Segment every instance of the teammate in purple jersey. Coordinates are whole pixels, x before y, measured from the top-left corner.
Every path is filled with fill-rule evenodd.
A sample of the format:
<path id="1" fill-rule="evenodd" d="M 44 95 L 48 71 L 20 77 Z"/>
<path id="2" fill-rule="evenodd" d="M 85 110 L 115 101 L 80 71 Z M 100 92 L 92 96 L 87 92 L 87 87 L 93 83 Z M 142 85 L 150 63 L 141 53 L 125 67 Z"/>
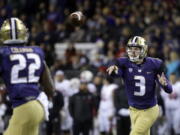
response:
<path id="1" fill-rule="evenodd" d="M 25 46 L 28 38 L 28 31 L 26 27 L 20 19 L 16 18 L 11 18 L 4 21 L 0 30 L 0 39 L 3 45 L 0 49 L 0 72 L 5 84 L 6 84 L 7 89 L 13 108 L 13 114 L 10 120 L 9 125 L 7 129 L 3 135 L 38 135 L 39 125 L 44 118 L 48 119 L 47 102 L 48 104 L 47 96 L 50 97 L 53 95 L 54 86 L 53 85 L 52 79 L 50 75 L 49 69 L 46 64 L 44 58 L 44 53 L 41 48 L 37 47 L 31 47 Z"/>
<path id="2" fill-rule="evenodd" d="M 112 76 L 120 77 L 124 80 L 125 84 L 126 93 L 128 100 L 132 127 L 130 135 L 150 135 L 150 129 L 153 124 L 157 118 L 159 114 L 159 109 L 157 103 L 155 88 L 157 83 L 166 91 L 164 92 L 171 93 L 172 91 L 172 87 L 168 80 L 166 78 L 164 74 L 164 69 L 163 62 L 159 59 L 155 58 L 147 57 L 148 46 L 147 43 L 144 38 L 137 36 L 136 36 L 128 40 L 126 51 L 128 56 L 127 58 L 122 58 L 116 59 L 113 63 L 107 70 L 108 74 Z"/>

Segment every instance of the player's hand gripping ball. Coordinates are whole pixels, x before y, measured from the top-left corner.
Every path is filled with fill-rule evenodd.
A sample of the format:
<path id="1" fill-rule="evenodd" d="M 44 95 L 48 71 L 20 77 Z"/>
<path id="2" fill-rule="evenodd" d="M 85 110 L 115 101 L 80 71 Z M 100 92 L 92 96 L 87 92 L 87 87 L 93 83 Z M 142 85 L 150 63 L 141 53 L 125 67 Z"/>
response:
<path id="1" fill-rule="evenodd" d="M 69 17 L 70 23 L 75 26 L 78 26 L 83 25 L 84 21 L 85 21 L 85 17 L 81 11 L 77 11 L 72 13 L 71 13 Z"/>

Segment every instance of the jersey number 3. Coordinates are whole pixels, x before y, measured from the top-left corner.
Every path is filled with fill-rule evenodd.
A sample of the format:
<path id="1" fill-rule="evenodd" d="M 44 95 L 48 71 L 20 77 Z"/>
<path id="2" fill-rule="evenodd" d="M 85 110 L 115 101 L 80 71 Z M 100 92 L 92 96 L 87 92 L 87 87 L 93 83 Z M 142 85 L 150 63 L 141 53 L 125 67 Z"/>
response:
<path id="1" fill-rule="evenodd" d="M 41 61 L 39 55 L 38 55 L 34 53 L 28 53 L 26 54 L 27 58 L 23 55 L 21 54 L 14 54 L 10 55 L 10 60 L 13 61 L 18 61 L 19 63 L 12 66 L 11 73 L 11 82 L 12 84 L 25 83 L 34 83 L 38 82 L 40 77 L 39 76 L 35 76 L 35 71 L 39 69 L 40 69 L 41 65 Z M 20 71 L 25 71 L 26 67 L 27 68 L 28 74 L 28 76 L 20 77 L 19 75 Z M 30 63 L 28 67 L 27 64 L 27 59 L 33 60 L 35 62 Z"/>
<path id="2" fill-rule="evenodd" d="M 144 96 L 145 94 L 145 78 L 142 76 L 134 76 L 134 79 L 140 82 L 136 82 L 135 85 L 135 86 L 140 88 L 140 91 L 135 91 L 134 94 L 136 96 Z"/>

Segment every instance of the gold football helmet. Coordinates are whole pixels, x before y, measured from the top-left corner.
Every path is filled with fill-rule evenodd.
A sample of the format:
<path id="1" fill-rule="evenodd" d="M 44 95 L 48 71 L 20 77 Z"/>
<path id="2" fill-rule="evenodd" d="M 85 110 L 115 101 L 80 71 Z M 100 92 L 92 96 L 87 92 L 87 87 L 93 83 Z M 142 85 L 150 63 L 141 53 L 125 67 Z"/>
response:
<path id="1" fill-rule="evenodd" d="M 0 41 L 4 44 L 19 44 L 27 42 L 29 36 L 27 27 L 24 24 L 20 19 L 13 17 L 11 18 L 10 18 L 4 21 L 1 27 L 0 32 Z"/>
<path id="2" fill-rule="evenodd" d="M 137 62 L 145 58 L 147 55 L 148 46 L 146 41 L 143 37 L 137 36 L 132 37 L 134 38 L 130 38 L 127 44 L 127 49 L 126 49 L 128 57 L 129 57 L 130 61 L 135 62 Z M 133 49 L 133 47 L 136 48 L 138 49 Z"/>

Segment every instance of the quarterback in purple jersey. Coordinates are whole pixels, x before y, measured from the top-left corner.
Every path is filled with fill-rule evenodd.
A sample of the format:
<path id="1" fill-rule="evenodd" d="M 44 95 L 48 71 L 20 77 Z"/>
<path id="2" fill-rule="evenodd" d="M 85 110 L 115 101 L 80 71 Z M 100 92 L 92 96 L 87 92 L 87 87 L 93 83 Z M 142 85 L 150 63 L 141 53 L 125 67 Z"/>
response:
<path id="1" fill-rule="evenodd" d="M 127 44 L 126 50 L 128 57 L 120 58 L 116 59 L 113 63 L 107 70 L 108 74 L 112 76 L 120 77 L 124 80 L 126 93 L 128 100 L 131 120 L 132 128 L 130 135 L 150 135 L 150 128 L 157 118 L 159 113 L 159 109 L 157 103 L 155 88 L 157 83 L 163 88 L 165 92 L 170 93 L 172 92 L 172 87 L 168 80 L 166 78 L 164 74 L 164 68 L 162 60 L 155 58 L 147 57 L 148 46 L 146 41 L 143 37 L 137 36 L 135 36 L 129 40 Z"/>
<path id="2" fill-rule="evenodd" d="M 26 46 L 26 42 L 28 38 L 28 31 L 26 27 L 20 19 L 12 17 L 6 20 L 3 23 L 0 30 L 0 41 L 2 42 L 3 46 L 0 47 L 0 74 L 3 79 L 6 86 L 9 97 L 13 107 L 13 114 L 10 120 L 9 125 L 4 134 L 5 135 L 38 135 L 39 124 L 40 124 L 42 120 L 46 118 L 47 110 L 47 96 L 51 97 L 54 89 L 51 76 L 50 75 L 49 69 L 46 64 L 44 58 L 44 54 L 41 48 L 34 46 Z"/>

